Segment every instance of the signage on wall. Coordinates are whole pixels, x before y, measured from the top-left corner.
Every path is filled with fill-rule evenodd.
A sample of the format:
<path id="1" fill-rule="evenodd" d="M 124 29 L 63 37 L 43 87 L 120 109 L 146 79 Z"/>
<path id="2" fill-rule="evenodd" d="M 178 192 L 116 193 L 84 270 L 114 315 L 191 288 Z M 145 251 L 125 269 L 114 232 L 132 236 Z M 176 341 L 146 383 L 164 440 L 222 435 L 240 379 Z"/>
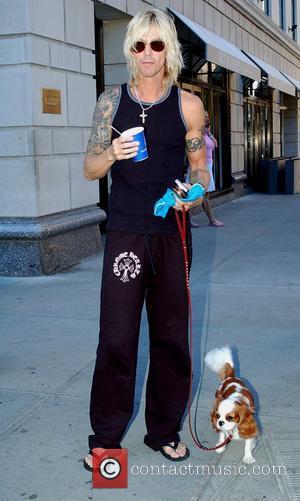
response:
<path id="1" fill-rule="evenodd" d="M 43 113 L 54 114 L 61 114 L 61 90 L 43 88 L 42 91 L 43 109 Z"/>

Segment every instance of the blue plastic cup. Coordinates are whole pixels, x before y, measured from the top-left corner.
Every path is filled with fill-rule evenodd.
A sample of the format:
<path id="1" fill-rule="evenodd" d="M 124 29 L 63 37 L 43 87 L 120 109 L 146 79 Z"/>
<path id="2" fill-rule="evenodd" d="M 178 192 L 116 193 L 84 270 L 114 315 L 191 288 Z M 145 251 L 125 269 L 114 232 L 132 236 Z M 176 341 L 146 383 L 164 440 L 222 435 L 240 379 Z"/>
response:
<path id="1" fill-rule="evenodd" d="M 133 137 L 134 142 L 135 141 L 139 141 L 138 150 L 136 156 L 132 158 L 134 162 L 138 162 L 144 160 L 148 158 L 148 154 L 146 141 L 145 139 L 144 128 L 142 127 L 136 127 L 123 131 L 121 135 L 123 137 L 127 137 L 128 136 Z"/>

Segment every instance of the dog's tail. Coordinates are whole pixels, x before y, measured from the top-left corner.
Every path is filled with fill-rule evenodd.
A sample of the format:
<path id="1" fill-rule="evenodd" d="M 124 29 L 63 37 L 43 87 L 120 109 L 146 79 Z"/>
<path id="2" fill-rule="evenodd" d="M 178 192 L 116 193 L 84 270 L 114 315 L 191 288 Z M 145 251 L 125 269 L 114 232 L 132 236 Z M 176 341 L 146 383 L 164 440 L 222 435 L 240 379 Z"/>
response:
<path id="1" fill-rule="evenodd" d="M 231 349 L 227 346 L 222 347 L 214 349 L 207 353 L 205 357 L 205 363 L 211 370 L 219 375 L 221 382 L 226 378 L 230 377 L 234 377 L 234 366 Z"/>

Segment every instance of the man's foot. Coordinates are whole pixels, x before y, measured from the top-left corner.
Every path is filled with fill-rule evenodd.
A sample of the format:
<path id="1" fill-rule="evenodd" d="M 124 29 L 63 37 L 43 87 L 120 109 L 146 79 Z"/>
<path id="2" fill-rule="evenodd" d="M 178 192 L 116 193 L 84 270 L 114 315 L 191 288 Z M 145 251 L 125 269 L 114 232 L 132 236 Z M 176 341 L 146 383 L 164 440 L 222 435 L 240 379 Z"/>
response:
<path id="1" fill-rule="evenodd" d="M 92 472 L 93 470 L 93 458 L 91 452 L 92 452 L 91 449 L 85 458 L 84 458 L 83 462 L 84 468 L 88 471 Z M 106 449 L 97 448 L 98 451 L 104 450 Z"/>
<path id="2" fill-rule="evenodd" d="M 182 461 L 188 458 L 190 454 L 189 450 L 185 444 L 181 442 L 170 442 L 168 445 L 164 446 L 159 449 L 163 456 L 172 461 Z"/>
<path id="3" fill-rule="evenodd" d="M 87 470 L 92 472 L 92 468 L 93 460 L 92 455 L 90 453 L 84 458 L 83 465 L 84 463 L 84 468 Z"/>
<path id="4" fill-rule="evenodd" d="M 216 219 L 213 219 L 215 220 L 209 222 L 209 226 L 222 227 L 224 227 L 224 223 Z"/>

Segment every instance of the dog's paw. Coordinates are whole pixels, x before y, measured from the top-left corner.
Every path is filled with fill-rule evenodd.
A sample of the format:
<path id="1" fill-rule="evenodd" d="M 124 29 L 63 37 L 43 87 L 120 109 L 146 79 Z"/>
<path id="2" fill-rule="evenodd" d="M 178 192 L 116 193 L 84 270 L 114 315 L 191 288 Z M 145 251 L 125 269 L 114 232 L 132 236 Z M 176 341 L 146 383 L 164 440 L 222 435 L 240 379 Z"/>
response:
<path id="1" fill-rule="evenodd" d="M 252 457 L 254 456 L 244 456 L 243 458 L 243 462 L 247 464 L 251 464 L 255 462 L 255 458 Z"/>
<path id="2" fill-rule="evenodd" d="M 215 450 L 215 452 L 219 454 L 220 453 L 224 452 L 225 450 L 225 446 L 224 446 L 222 447 L 221 447 Z"/>

